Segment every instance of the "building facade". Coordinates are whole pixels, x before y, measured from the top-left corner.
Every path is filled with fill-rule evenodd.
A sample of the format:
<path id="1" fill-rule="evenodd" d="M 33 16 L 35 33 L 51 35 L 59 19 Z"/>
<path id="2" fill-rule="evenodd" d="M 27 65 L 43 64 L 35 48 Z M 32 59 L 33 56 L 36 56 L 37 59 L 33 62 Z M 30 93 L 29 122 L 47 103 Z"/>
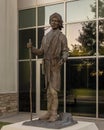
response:
<path id="1" fill-rule="evenodd" d="M 0 18 L 1 16 L 0 23 L 0 117 L 14 112 L 17 112 L 18 108 L 18 86 L 17 71 L 18 73 L 17 67 L 18 63 L 17 59 L 18 59 L 17 49 L 18 37 L 17 38 L 18 30 L 17 32 L 18 28 L 17 16 L 18 12 L 17 5 L 17 0 L 9 0 L 11 1 L 4 0 L 0 0 Z"/>
<path id="2" fill-rule="evenodd" d="M 67 36 L 70 55 L 67 62 L 63 65 L 61 75 L 61 90 L 59 94 L 59 107 L 58 112 L 71 112 L 75 116 L 79 116 L 99 118 L 104 118 L 104 111 L 103 113 L 104 105 L 104 90 L 103 86 L 104 80 L 104 66 L 103 68 L 104 60 L 103 62 L 104 56 L 104 10 L 104 0 L 28 0 L 18 0 L 18 39 L 17 45 L 18 51 L 17 56 L 18 56 L 17 60 L 18 66 L 17 73 L 18 77 L 16 81 L 17 81 L 16 91 L 18 94 L 18 112 L 30 112 L 30 101 L 29 97 L 30 85 L 30 66 L 29 51 L 26 46 L 30 39 L 35 47 L 38 48 L 40 47 L 42 38 L 45 34 L 50 28 L 49 21 L 49 17 L 52 13 L 56 12 L 60 13 L 63 19 L 64 28 L 63 28 L 62 32 Z M 38 56 L 32 55 L 32 111 L 37 114 L 41 112 L 46 110 L 46 94 L 44 88 L 44 75 L 42 75 L 42 57 Z"/>
<path id="3" fill-rule="evenodd" d="M 70 55 L 68 61 L 63 66 L 62 70 L 61 91 L 59 95 L 59 111 L 66 112 L 71 112 L 73 115 L 100 118 L 104 117 L 103 109 L 104 107 L 104 99 L 103 95 L 104 91 L 103 85 L 104 73 L 103 61 L 104 55 L 104 15 L 103 11 L 104 7 L 104 0 L 49 0 L 51 1 L 45 0 L 38 0 L 40 1 L 30 0 L 32 1 L 26 4 L 23 0 L 19 4 L 19 62 L 19 111 L 29 111 L 29 102 L 26 101 L 29 100 L 29 58 L 28 51 L 26 48 L 26 44 L 30 37 L 33 44 L 36 48 L 40 47 L 42 37 L 49 28 L 49 17 L 52 13 L 57 12 L 61 14 L 63 19 L 64 24 L 64 28 L 62 31 L 67 37 L 68 41 L 68 45 L 70 49 Z M 32 56 L 32 63 L 33 75 L 32 79 L 33 87 L 33 112 L 38 112 L 46 109 L 46 98 L 44 90 L 44 77 L 41 72 L 41 63 L 42 57 Z"/>

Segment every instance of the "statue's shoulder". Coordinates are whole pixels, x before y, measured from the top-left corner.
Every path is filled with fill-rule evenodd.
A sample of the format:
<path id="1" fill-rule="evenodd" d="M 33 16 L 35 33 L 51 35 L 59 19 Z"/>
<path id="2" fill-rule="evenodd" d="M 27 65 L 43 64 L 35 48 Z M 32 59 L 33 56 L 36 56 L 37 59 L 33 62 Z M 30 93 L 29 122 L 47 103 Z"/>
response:
<path id="1" fill-rule="evenodd" d="M 65 36 L 65 34 L 64 33 L 60 31 L 61 36 Z"/>
<path id="2" fill-rule="evenodd" d="M 60 38 L 62 39 L 66 39 L 66 35 L 61 32 L 60 33 Z"/>

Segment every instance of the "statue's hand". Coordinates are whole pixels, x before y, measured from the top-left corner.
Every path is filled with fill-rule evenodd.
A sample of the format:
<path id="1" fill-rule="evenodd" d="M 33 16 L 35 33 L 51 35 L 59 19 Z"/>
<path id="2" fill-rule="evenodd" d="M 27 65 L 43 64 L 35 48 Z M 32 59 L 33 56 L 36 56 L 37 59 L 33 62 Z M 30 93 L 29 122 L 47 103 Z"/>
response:
<path id="1" fill-rule="evenodd" d="M 58 63 L 58 65 L 60 65 L 61 66 L 64 62 L 62 58 Z"/>
<path id="2" fill-rule="evenodd" d="M 32 43 L 27 43 L 27 48 L 32 48 Z"/>

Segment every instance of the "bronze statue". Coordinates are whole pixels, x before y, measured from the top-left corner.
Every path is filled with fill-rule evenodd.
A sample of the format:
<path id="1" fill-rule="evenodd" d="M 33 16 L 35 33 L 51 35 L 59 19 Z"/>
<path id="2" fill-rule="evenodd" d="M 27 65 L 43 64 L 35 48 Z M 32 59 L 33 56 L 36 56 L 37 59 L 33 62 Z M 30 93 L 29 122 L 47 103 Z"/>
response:
<path id="1" fill-rule="evenodd" d="M 57 13 L 51 14 L 49 22 L 52 28 L 51 31 L 50 31 L 43 37 L 42 42 L 40 49 L 37 49 L 30 44 L 28 42 L 27 47 L 27 48 L 31 48 L 33 53 L 37 55 L 44 55 L 44 59 L 43 57 L 44 62 L 44 66 L 45 82 L 45 86 L 47 90 L 47 113 L 38 119 L 43 120 L 51 121 L 52 122 L 57 120 L 58 114 L 57 116 L 58 102 L 58 93 L 60 90 L 60 79 L 61 77 L 60 72 L 62 64 L 67 60 L 69 52 L 69 49 L 68 49 L 66 36 L 61 32 L 61 30 L 63 27 L 63 21 L 61 15 Z"/>

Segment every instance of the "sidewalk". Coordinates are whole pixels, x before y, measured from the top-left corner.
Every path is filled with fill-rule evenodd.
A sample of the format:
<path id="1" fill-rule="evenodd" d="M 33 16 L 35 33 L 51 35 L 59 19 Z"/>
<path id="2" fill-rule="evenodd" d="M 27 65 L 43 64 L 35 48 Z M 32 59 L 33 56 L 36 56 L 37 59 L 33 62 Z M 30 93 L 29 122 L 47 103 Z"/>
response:
<path id="1" fill-rule="evenodd" d="M 20 122 L 26 120 L 30 120 L 30 113 L 14 113 L 16 114 L 9 115 L 6 117 L 0 117 L 0 121 L 2 122 L 6 122 L 13 123 Z M 33 114 L 33 118 L 37 117 L 36 116 L 36 114 Z"/>
<path id="2" fill-rule="evenodd" d="M 5 122 L 13 123 L 20 122 L 26 120 L 30 120 L 30 113 L 17 113 L 17 114 L 6 116 L 8 117 L 2 117 L 1 116 L 0 121 Z M 73 116 L 74 120 L 81 121 L 94 122 L 98 128 L 100 130 L 104 130 L 104 120 L 102 119 L 94 119 L 90 118 L 90 119 L 86 117 L 74 117 Z M 33 118 L 37 117 L 36 114 L 33 114 Z"/>
<path id="3" fill-rule="evenodd" d="M 99 130 L 104 130 L 104 119 L 97 119 L 85 117 L 74 117 L 74 119 L 80 121 L 93 122 L 95 123 Z"/>

